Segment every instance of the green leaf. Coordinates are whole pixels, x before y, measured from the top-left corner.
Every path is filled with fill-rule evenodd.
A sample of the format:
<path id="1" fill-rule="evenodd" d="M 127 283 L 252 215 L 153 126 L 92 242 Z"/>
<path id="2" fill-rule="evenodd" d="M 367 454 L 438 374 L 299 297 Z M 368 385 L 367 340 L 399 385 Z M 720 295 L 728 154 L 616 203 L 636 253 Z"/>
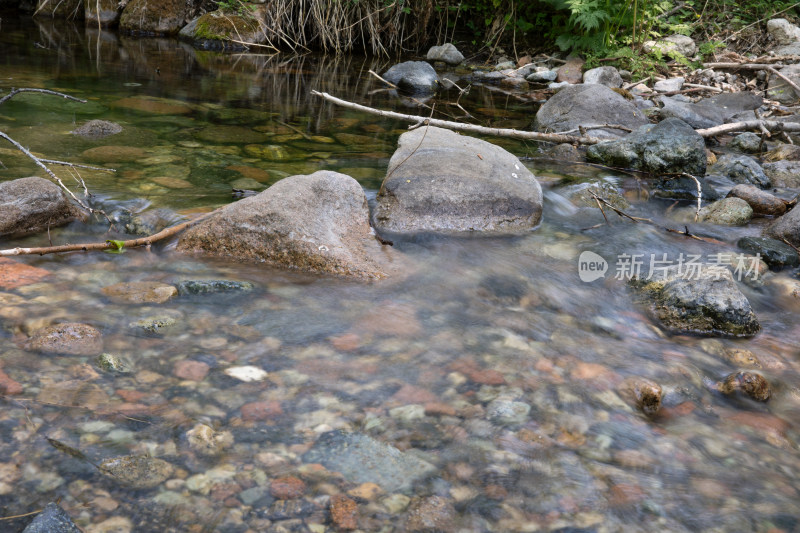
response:
<path id="1" fill-rule="evenodd" d="M 106 240 L 107 245 L 108 243 L 112 247 L 103 251 L 107 253 L 119 254 L 124 253 L 124 241 L 118 240 Z"/>

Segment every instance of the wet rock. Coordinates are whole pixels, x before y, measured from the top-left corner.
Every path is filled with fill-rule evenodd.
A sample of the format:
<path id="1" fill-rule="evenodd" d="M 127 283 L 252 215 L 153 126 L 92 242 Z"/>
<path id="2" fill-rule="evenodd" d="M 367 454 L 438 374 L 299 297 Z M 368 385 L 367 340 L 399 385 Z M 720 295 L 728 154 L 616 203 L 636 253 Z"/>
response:
<path id="1" fill-rule="evenodd" d="M 109 163 L 132 162 L 145 157 L 147 153 L 144 149 L 138 147 L 126 146 L 100 146 L 86 150 L 80 154 L 83 160 L 98 163 Z"/>
<path id="2" fill-rule="evenodd" d="M 72 134 L 81 136 L 91 140 L 99 139 L 113 135 L 122 132 L 123 128 L 119 124 L 104 120 L 91 120 L 82 125 L 71 132 Z"/>
<path id="3" fill-rule="evenodd" d="M 153 488 L 161 484 L 171 476 L 174 470 L 173 465 L 161 459 L 142 455 L 132 455 L 105 459 L 98 465 L 103 474 L 124 486 L 136 489 L 146 489 Z"/>
<path id="4" fill-rule="evenodd" d="M 5 371 L 0 370 L 0 394 L 9 396 L 21 394 L 23 391 L 23 386 L 18 382 L 13 379 L 4 372 Z"/>
<path id="5" fill-rule="evenodd" d="M 80 533 L 81 531 L 72 521 L 69 515 L 56 503 L 50 502 L 45 507 L 27 526 L 21 533 Z"/>
<path id="6" fill-rule="evenodd" d="M 120 374 L 127 374 L 133 372 L 132 366 L 129 361 L 117 355 L 108 353 L 101 353 L 96 359 L 97 366 L 106 372 Z"/>
<path id="7" fill-rule="evenodd" d="M 202 381 L 208 373 L 210 369 L 209 365 L 200 361 L 186 360 L 182 360 L 175 363 L 173 369 L 173 375 L 181 379 L 193 381 Z"/>
<path id="8" fill-rule="evenodd" d="M 36 283 L 47 277 L 51 274 L 48 270 L 27 265 L 21 262 L 16 261 L 4 257 L 0 259 L 0 289 L 13 289 Z"/>
<path id="9" fill-rule="evenodd" d="M 153 281 L 143 281 L 139 282 L 126 282 L 104 287 L 102 291 L 109 299 L 116 303 L 131 303 L 135 304 L 152 303 L 164 303 L 172 297 L 176 295 L 178 291 L 174 286 L 159 282 Z"/>
<path id="10" fill-rule="evenodd" d="M 544 68 L 546 69 L 535 71 L 526 76 L 526 80 L 530 82 L 537 83 L 545 83 L 552 82 L 556 80 L 558 74 L 557 70 L 551 70 Z"/>
<path id="11" fill-rule="evenodd" d="M 651 280 L 633 278 L 630 283 L 642 292 L 650 303 L 653 315 L 671 332 L 742 337 L 752 336 L 759 332 L 761 327 L 745 295 L 741 293 L 730 271 L 726 268 L 704 266 L 696 272 L 680 272 L 680 266 L 676 265 L 654 273 Z"/>
<path id="12" fill-rule="evenodd" d="M 170 328 L 178 324 L 178 316 L 173 313 L 171 314 L 160 314 L 147 316 L 129 323 L 129 327 L 140 330 L 148 334 L 163 334 Z"/>
<path id="13" fill-rule="evenodd" d="M 734 365 L 739 367 L 762 368 L 762 364 L 756 355 L 751 351 L 744 349 L 727 349 L 723 351 L 723 356 Z"/>
<path id="14" fill-rule="evenodd" d="M 717 387 L 719 391 L 726 394 L 742 393 L 757 401 L 764 402 L 768 401 L 771 395 L 771 387 L 765 378 L 759 374 L 751 372 L 739 372 L 728 375 Z"/>
<path id="15" fill-rule="evenodd" d="M 121 31 L 139 35 L 146 34 L 169 35 L 176 34 L 186 23 L 188 12 L 186 2 L 179 0 L 165 0 L 156 4 L 147 0 L 130 0 L 124 9 L 120 18 L 119 26 Z"/>
<path id="16" fill-rule="evenodd" d="M 248 403 L 242 406 L 240 410 L 242 419 L 246 421 L 262 421 L 272 419 L 278 417 L 283 414 L 283 410 L 279 401 L 273 400 L 271 401 L 261 401 Z"/>
<path id="17" fill-rule="evenodd" d="M 41 390 L 37 396 L 37 401 L 62 406 L 74 406 L 92 410 L 107 406 L 109 401 L 109 396 L 98 385 L 84 381 L 76 380 L 66 380 L 46 385 Z"/>
<path id="18" fill-rule="evenodd" d="M 180 115 L 192 113 L 193 109 L 189 104 L 180 100 L 143 95 L 137 95 L 124 98 L 114 101 L 111 105 L 114 107 L 150 115 Z M 113 151 L 113 147 L 109 147 L 110 151 Z M 125 147 L 130 149 L 132 147 Z"/>
<path id="19" fill-rule="evenodd" d="M 584 63 L 584 59 L 573 57 L 569 57 L 566 63 L 559 67 L 557 71 L 556 81 L 561 83 L 580 84 L 583 76 L 582 71 Z"/>
<path id="20" fill-rule="evenodd" d="M 635 377 L 625 379 L 619 389 L 620 395 L 623 399 L 640 410 L 648 416 L 654 416 L 660 410 L 662 403 L 662 389 L 659 384 L 646 378 Z"/>
<path id="21" fill-rule="evenodd" d="M 263 381 L 268 375 L 268 373 L 262 369 L 254 366 L 247 365 L 243 366 L 230 367 L 224 370 L 224 373 L 229 376 L 240 381 L 246 382 Z"/>
<path id="22" fill-rule="evenodd" d="M 795 208 L 779 218 L 773 224 L 767 228 L 765 234 L 780 241 L 786 240 L 791 244 L 795 246 L 800 246 L 800 209 Z"/>
<path id="23" fill-rule="evenodd" d="M 690 37 L 683 35 L 675 34 L 656 41 L 647 41 L 643 43 L 643 50 L 648 53 L 657 51 L 664 55 L 675 57 L 693 57 L 697 50 L 696 43 Z"/>
<path id="24" fill-rule="evenodd" d="M 446 43 L 440 46 L 432 46 L 427 53 L 426 59 L 429 61 L 440 61 L 452 65 L 457 65 L 464 61 L 464 55 L 451 43 Z"/>
<path id="25" fill-rule="evenodd" d="M 230 431 L 217 431 L 205 424 L 198 424 L 186 433 L 186 438 L 190 448 L 201 455 L 210 456 L 215 456 L 220 454 L 227 448 L 233 445 L 234 441 L 234 437 Z"/>
<path id="26" fill-rule="evenodd" d="M 417 533 L 450 533 L 456 530 L 455 520 L 456 516 L 456 512 L 453 504 L 449 500 L 439 496 L 431 496 L 417 500 L 412 503 L 408 511 L 405 526 L 405 531 Z"/>
<path id="27" fill-rule="evenodd" d="M 762 159 L 767 163 L 777 162 L 786 160 L 789 161 L 796 161 L 800 160 L 800 146 L 789 144 L 780 144 L 763 155 Z M 763 167 L 766 173 L 766 164 Z"/>
<path id="28" fill-rule="evenodd" d="M 331 515 L 331 519 L 335 527 L 339 530 L 351 531 L 358 528 L 358 507 L 355 501 L 342 494 L 335 494 L 330 497 L 329 510 Z"/>
<path id="29" fill-rule="evenodd" d="M 692 178 L 680 176 L 682 177 L 662 178 L 656 182 L 652 191 L 653 196 L 660 198 L 664 198 L 678 200 L 689 200 L 696 201 L 698 195 L 697 182 Z M 700 191 L 704 202 L 711 202 L 720 199 L 720 194 L 702 177 L 697 177 L 701 187 Z"/>
<path id="30" fill-rule="evenodd" d="M 289 500 L 301 498 L 306 493 L 306 484 L 300 479 L 293 476 L 285 476 L 273 480 L 270 484 L 270 495 L 279 500 Z"/>
<path id="31" fill-rule="evenodd" d="M 739 155 L 725 154 L 718 159 L 717 162 L 708 169 L 708 174 L 718 174 L 726 177 L 737 183 L 753 185 L 763 189 L 770 187 L 770 182 L 760 165 L 751 157 L 743 155 Z"/>
<path id="32" fill-rule="evenodd" d="M 602 142 L 588 147 L 586 159 L 610 166 L 633 168 L 656 174 L 666 174 L 684 172 L 697 176 L 704 176 L 706 169 L 705 140 L 690 126 L 677 118 L 668 118 L 655 125 L 646 125 L 640 127 L 623 139 Z"/>
<path id="33" fill-rule="evenodd" d="M 310 175 L 286 177 L 258 195 L 244 199 L 219 209 L 208 218 L 183 233 L 178 244 L 178 249 L 185 252 L 201 252 L 239 260 L 258 261 L 286 268 L 358 278 L 379 278 L 385 276 L 386 252 L 375 238 L 369 224 L 369 213 L 365 194 L 358 182 L 348 176 L 330 171 L 320 171 Z"/>
<path id="34" fill-rule="evenodd" d="M 0 238 L 12 238 L 47 230 L 48 228 L 60 226 L 79 219 L 85 219 L 85 215 L 77 207 L 73 205 L 68 197 L 57 185 L 50 181 L 39 177 L 28 177 L 0 183 Z"/>
<path id="35" fill-rule="evenodd" d="M 598 84 L 613 88 L 621 88 L 623 81 L 618 71 L 615 67 L 607 66 L 590 69 L 583 73 L 583 84 Z"/>
<path id="36" fill-rule="evenodd" d="M 795 42 L 800 41 L 800 28 L 791 23 L 787 20 L 783 18 L 775 18 L 767 21 L 766 28 L 767 28 L 767 32 L 778 45 L 787 45 Z"/>
<path id="37" fill-rule="evenodd" d="M 378 194 L 374 217 L 374 226 L 380 231 L 395 233 L 435 232 L 454 233 L 471 232 L 510 233 L 528 230 L 538 224 L 542 210 L 542 197 L 541 188 L 532 173 L 514 156 L 498 146 L 441 128 L 427 127 L 405 133 L 400 137 L 398 149 L 392 156 L 387 175 Z"/>
<path id="38" fill-rule="evenodd" d="M 634 129 L 649 123 L 644 114 L 634 104 L 604 85 L 577 85 L 563 88 L 538 109 L 534 122 L 535 131 L 558 132 L 567 131 L 583 126 L 606 124 L 618 124 Z M 606 129 L 591 129 L 591 136 L 610 138 L 618 138 L 624 133 L 619 130 Z"/>
<path id="39" fill-rule="evenodd" d="M 753 210 L 747 202 L 739 198 L 729 197 L 709 204 L 700 209 L 698 219 L 698 221 L 721 225 L 740 226 L 749 222 L 753 215 Z"/>
<path id="40" fill-rule="evenodd" d="M 486 411 L 488 419 L 496 424 L 504 426 L 518 425 L 526 422 L 532 406 L 523 402 L 514 401 L 498 398 L 489 403 Z"/>
<path id="41" fill-rule="evenodd" d="M 356 483 L 374 482 L 387 492 L 405 492 L 410 490 L 414 483 L 433 474 L 437 470 L 433 465 L 411 454 L 402 452 L 396 448 L 359 433 L 350 433 L 337 430 L 322 434 L 315 444 L 303 457 L 304 463 L 320 463 L 328 469 L 339 472 L 349 481 Z"/>
<path id="42" fill-rule="evenodd" d="M 244 16 L 233 13 L 225 13 L 218 10 L 204 14 L 185 25 L 179 32 L 179 38 L 194 42 L 204 48 L 241 48 L 246 44 L 265 44 L 267 35 L 261 27 L 257 18 L 251 14 Z M 238 43 L 232 43 L 231 39 L 235 39 Z"/>
<path id="43" fill-rule="evenodd" d="M 758 254 L 771 269 L 779 270 L 784 268 L 798 266 L 800 263 L 800 257 L 795 249 L 781 241 L 769 238 L 761 237 L 744 237 L 737 242 L 737 246 L 741 249 L 754 254 Z"/>
<path id="44" fill-rule="evenodd" d="M 660 92 L 673 92 L 680 91 L 686 79 L 682 77 L 676 77 L 664 80 L 660 80 L 654 84 L 654 90 Z"/>
<path id="45" fill-rule="evenodd" d="M 185 221 L 186 218 L 169 209 L 163 208 L 149 209 L 141 213 L 133 213 L 126 209 L 117 210 L 109 215 L 116 228 L 128 234 L 135 235 L 152 235 L 174 224 Z M 160 178 L 154 178 L 154 182 L 165 181 Z M 164 178 L 170 181 L 175 181 L 171 178 Z"/>
<path id="46" fill-rule="evenodd" d="M 762 145 L 762 140 L 760 136 L 751 132 L 744 132 L 734 137 L 734 138 L 728 145 L 729 148 L 745 153 L 754 154 L 760 152 Z"/>
<path id="47" fill-rule="evenodd" d="M 97 355 L 102 352 L 103 342 L 101 333 L 93 327 L 86 324 L 76 323 L 64 323 L 43 328 L 36 331 L 26 343 L 26 349 L 43 353 L 88 356 Z"/>
<path id="48" fill-rule="evenodd" d="M 739 113 L 759 108 L 764 103 L 762 98 L 750 92 L 740 92 L 736 93 L 724 93 L 692 103 L 684 100 L 679 95 L 672 97 L 660 97 L 659 101 L 663 107 L 658 111 L 662 118 L 674 117 L 682 120 L 694 128 L 707 128 L 723 124 L 727 120 Z"/>
<path id="49" fill-rule="evenodd" d="M 296 499 L 294 500 L 278 500 L 271 504 L 269 508 L 258 513 L 265 518 L 275 521 L 281 521 L 307 517 L 317 511 L 317 506 L 313 503 L 304 499 Z"/>
<path id="50" fill-rule="evenodd" d="M 774 162 L 764 163 L 762 167 L 765 174 L 768 177 L 771 187 L 791 188 L 793 189 L 800 188 L 800 161 L 790 160 L 781 160 Z"/>
<path id="51" fill-rule="evenodd" d="M 773 74 L 769 76 L 768 84 L 767 97 L 786 105 L 791 105 L 797 102 L 800 94 L 784 79 Z M 800 65 L 796 64 L 790 64 L 779 69 L 779 72 L 790 79 L 793 83 L 798 84 L 800 81 Z"/>
<path id="52" fill-rule="evenodd" d="M 254 284 L 250 282 L 227 280 L 188 280 L 177 284 L 178 295 L 191 295 L 230 292 L 248 292 L 254 289 Z"/>
<path id="53" fill-rule="evenodd" d="M 434 93 L 438 90 L 440 83 L 437 73 L 429 63 L 422 61 L 407 61 L 393 66 L 381 75 L 383 78 L 395 85 L 403 92 L 410 94 L 430 94 Z"/>
<path id="54" fill-rule="evenodd" d="M 740 198 L 746 201 L 751 207 L 755 216 L 779 216 L 785 213 L 786 209 L 786 202 L 779 198 L 755 186 L 743 184 L 739 184 L 729 191 L 727 197 L 733 197 Z"/>

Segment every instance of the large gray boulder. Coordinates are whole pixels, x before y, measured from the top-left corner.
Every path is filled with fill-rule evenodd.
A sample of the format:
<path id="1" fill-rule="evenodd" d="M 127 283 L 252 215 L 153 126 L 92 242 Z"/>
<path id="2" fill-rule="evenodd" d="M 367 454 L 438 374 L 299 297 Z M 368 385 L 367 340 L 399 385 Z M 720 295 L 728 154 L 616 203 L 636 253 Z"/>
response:
<path id="1" fill-rule="evenodd" d="M 451 43 L 446 43 L 440 46 L 432 46 L 427 53 L 426 59 L 430 61 L 440 61 L 452 65 L 457 65 L 464 61 L 464 55 Z"/>
<path id="2" fill-rule="evenodd" d="M 583 84 L 597 84 L 604 85 L 611 88 L 620 88 L 623 84 L 623 80 L 617 69 L 611 66 L 604 66 L 591 69 L 583 73 Z"/>
<path id="3" fill-rule="evenodd" d="M 379 191 L 373 219 L 376 230 L 394 233 L 440 232 L 449 233 L 471 232 L 510 233 L 527 230 L 537 225 L 542 214 L 542 194 L 540 186 L 533 174 L 514 156 L 498 146 L 448 130 L 428 126 L 405 133 L 400 137 L 398 149 L 391 158 L 387 175 Z"/>
<path id="4" fill-rule="evenodd" d="M 781 241 L 785 240 L 795 246 L 800 246 L 800 209 L 795 208 L 782 216 L 766 230 L 766 235 Z"/>
<path id="5" fill-rule="evenodd" d="M 218 209 L 210 217 L 183 233 L 178 243 L 178 250 L 224 257 L 239 261 L 257 261 L 280 267 L 310 272 L 360 278 L 379 278 L 385 275 L 382 262 L 383 252 L 369 225 L 369 214 L 366 197 L 360 185 L 351 177 L 333 171 L 319 171 L 313 174 L 293 176 L 282 179 L 263 192 Z"/>
<path id="6" fill-rule="evenodd" d="M 630 283 L 641 292 L 649 302 L 652 314 L 670 331 L 679 334 L 694 334 L 721 335 L 737 337 L 749 337 L 759 332 L 760 325 L 745 295 L 740 291 L 730 270 L 721 266 L 704 266 L 693 270 L 681 265 L 675 265 L 662 270 L 657 270 L 650 279 L 633 278 Z"/>
<path id="7" fill-rule="evenodd" d="M 704 176 L 706 168 L 705 140 L 689 125 L 677 118 L 669 118 L 656 125 L 649 124 L 640 127 L 623 139 L 602 142 L 588 147 L 586 159 L 610 166 L 633 168 L 655 174 L 671 174 L 684 172 L 697 176 Z"/>
<path id="8" fill-rule="evenodd" d="M 770 185 L 770 181 L 757 161 L 750 157 L 743 155 L 725 154 L 718 159 L 717 162 L 708 169 L 708 174 L 716 174 L 724 176 L 736 183 L 749 184 L 766 190 Z"/>
<path id="9" fill-rule="evenodd" d="M 43 231 L 50 227 L 54 227 L 66 224 L 77 219 L 82 219 L 86 216 L 80 209 L 74 206 L 63 190 L 51 181 L 37 177 L 29 177 L 0 183 L 0 237 L 10 238 Z"/>
<path id="10" fill-rule="evenodd" d="M 787 20 L 783 18 L 777 18 L 767 21 L 767 32 L 778 45 L 788 45 L 795 42 L 800 41 L 800 28 L 792 24 Z"/>
<path id="11" fill-rule="evenodd" d="M 763 99 L 754 93 L 746 92 L 724 93 L 692 103 L 684 100 L 679 96 L 671 97 L 661 97 L 660 101 L 663 107 L 659 111 L 660 116 L 664 118 L 673 117 L 678 118 L 686 122 L 694 128 L 708 128 L 722 124 L 735 115 L 759 108 L 763 103 Z"/>
<path id="12" fill-rule="evenodd" d="M 413 94 L 432 94 L 439 88 L 440 80 L 434 68 L 428 63 L 424 61 L 407 61 L 393 66 L 381 75 L 383 78 L 396 86 L 403 92 Z"/>
<path id="13" fill-rule="evenodd" d="M 649 123 L 643 112 L 632 103 L 606 86 L 593 84 L 588 86 L 584 84 L 565 87 L 543 104 L 537 112 L 534 122 L 534 130 L 545 132 L 558 132 L 571 130 L 583 126 L 607 124 L 618 124 L 634 129 Z M 592 129 L 590 134 L 597 137 L 614 138 L 620 137 L 624 132 L 620 130 L 606 129 Z"/>
<path id="14" fill-rule="evenodd" d="M 800 161 L 785 160 L 780 161 L 765 163 L 761 166 L 770 183 L 771 187 L 782 188 L 800 188 Z"/>

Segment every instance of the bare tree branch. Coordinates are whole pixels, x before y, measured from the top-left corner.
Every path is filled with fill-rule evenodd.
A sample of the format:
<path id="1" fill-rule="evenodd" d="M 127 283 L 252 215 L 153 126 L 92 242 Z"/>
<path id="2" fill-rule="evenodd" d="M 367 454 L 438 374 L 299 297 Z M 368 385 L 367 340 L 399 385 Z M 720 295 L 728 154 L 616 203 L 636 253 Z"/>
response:
<path id="1" fill-rule="evenodd" d="M 12 89 L 10 93 L 4 97 L 0 98 L 0 105 L 13 97 L 17 94 L 24 92 L 33 92 L 59 96 L 64 98 L 82 103 L 86 103 L 87 101 L 70 96 L 66 94 L 50 90 L 33 88 L 21 88 L 19 89 Z"/>

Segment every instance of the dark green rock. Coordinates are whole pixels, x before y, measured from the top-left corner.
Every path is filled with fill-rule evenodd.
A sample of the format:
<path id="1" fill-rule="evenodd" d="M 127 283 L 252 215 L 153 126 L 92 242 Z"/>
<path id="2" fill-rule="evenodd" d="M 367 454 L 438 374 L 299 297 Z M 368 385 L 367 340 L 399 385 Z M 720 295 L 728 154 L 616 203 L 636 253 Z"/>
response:
<path id="1" fill-rule="evenodd" d="M 795 249 L 788 245 L 778 240 L 765 237 L 744 237 L 737 242 L 737 246 L 743 250 L 753 254 L 760 254 L 761 257 L 772 269 L 779 270 L 783 268 L 798 266 L 800 263 L 800 257 Z"/>
<path id="2" fill-rule="evenodd" d="M 228 292 L 245 292 L 252 291 L 254 287 L 253 283 L 242 281 L 220 280 L 188 280 L 177 284 L 178 293 L 181 295 L 191 295 L 215 293 Z"/>
<path id="3" fill-rule="evenodd" d="M 770 181 L 762 168 L 753 158 L 743 155 L 735 155 L 727 154 L 720 157 L 716 163 L 708 169 L 709 174 L 713 173 L 722 175 L 732 180 L 733 182 L 754 185 L 763 189 L 770 187 Z"/>

